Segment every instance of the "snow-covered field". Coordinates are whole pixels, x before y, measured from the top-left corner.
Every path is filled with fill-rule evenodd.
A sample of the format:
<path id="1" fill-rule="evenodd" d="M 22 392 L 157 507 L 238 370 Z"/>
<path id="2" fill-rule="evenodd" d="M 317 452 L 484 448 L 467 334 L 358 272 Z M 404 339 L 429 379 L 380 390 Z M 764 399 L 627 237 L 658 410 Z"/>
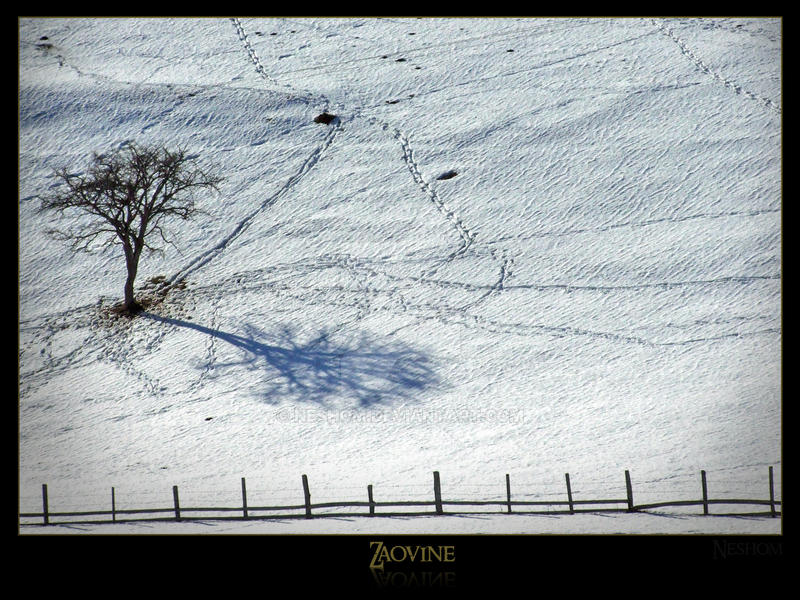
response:
<path id="1" fill-rule="evenodd" d="M 41 510 L 41 484 L 48 484 L 50 511 L 108 509 L 113 485 L 118 508 L 171 507 L 173 485 L 179 485 L 182 505 L 237 505 L 246 476 L 250 504 L 303 504 L 302 474 L 308 474 L 314 502 L 365 499 L 372 483 L 377 500 L 432 500 L 432 471 L 439 470 L 446 499 L 505 499 L 507 473 L 515 499 L 565 499 L 564 473 L 570 473 L 575 498 L 625 497 L 624 471 L 629 469 L 637 502 L 700 498 L 700 469 L 706 470 L 711 498 L 768 498 L 767 469 L 774 466 L 777 499 L 781 499 L 781 19 L 518 18 L 74 19 L 23 18 L 19 22 L 19 511 Z M 121 298 L 125 272 L 121 250 L 76 254 L 45 235 L 49 217 L 37 214 L 38 196 L 52 189 L 54 168 L 85 169 L 93 151 L 110 151 L 132 140 L 182 146 L 227 177 L 220 193 L 202 198 L 203 218 L 173 228 L 178 247 L 141 260 L 139 288 L 158 275 L 179 283 L 162 303 L 130 322 L 111 322 L 102 315 Z M 780 519 L 701 517 L 690 514 L 354 518 L 268 522 L 20 528 L 22 533 L 373 533 L 780 533 Z M 313 122 L 323 110 L 339 117 L 328 125 Z"/>

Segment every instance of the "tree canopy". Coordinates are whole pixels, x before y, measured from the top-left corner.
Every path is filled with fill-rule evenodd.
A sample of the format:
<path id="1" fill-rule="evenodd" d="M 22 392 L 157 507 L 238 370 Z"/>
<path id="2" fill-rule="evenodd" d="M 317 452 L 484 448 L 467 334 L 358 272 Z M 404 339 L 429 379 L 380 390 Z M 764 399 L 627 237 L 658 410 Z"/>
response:
<path id="1" fill-rule="evenodd" d="M 87 250 L 97 246 L 122 245 L 128 274 L 125 285 L 125 309 L 133 313 L 141 308 L 134 299 L 133 286 L 142 250 L 160 251 L 165 243 L 175 246 L 166 231 L 168 222 L 175 219 L 188 220 L 197 215 L 196 192 L 203 190 L 218 190 L 224 178 L 201 167 L 196 158 L 182 148 L 172 150 L 164 146 L 145 146 L 129 143 L 108 154 L 94 154 L 86 173 L 72 173 L 65 167 L 54 172 L 62 184 L 55 193 L 42 198 L 40 212 L 73 213 L 88 215 L 90 219 L 61 223 L 47 231 L 54 237 L 69 242 L 75 250 Z"/>

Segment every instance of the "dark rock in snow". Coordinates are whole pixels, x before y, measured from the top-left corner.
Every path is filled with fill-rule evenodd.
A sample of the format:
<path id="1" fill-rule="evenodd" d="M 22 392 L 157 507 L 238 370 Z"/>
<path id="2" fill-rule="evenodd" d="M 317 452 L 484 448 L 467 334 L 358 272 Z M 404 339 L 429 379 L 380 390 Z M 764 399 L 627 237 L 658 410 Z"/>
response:
<path id="1" fill-rule="evenodd" d="M 326 125 L 332 122 L 336 117 L 335 115 L 332 115 L 326 112 L 324 112 L 317 116 L 314 120 L 315 123 L 321 123 Z"/>
<path id="2" fill-rule="evenodd" d="M 443 173 L 436 178 L 439 180 L 446 180 L 454 177 L 458 175 L 458 174 L 455 170 L 451 170 L 444 173 Z"/>

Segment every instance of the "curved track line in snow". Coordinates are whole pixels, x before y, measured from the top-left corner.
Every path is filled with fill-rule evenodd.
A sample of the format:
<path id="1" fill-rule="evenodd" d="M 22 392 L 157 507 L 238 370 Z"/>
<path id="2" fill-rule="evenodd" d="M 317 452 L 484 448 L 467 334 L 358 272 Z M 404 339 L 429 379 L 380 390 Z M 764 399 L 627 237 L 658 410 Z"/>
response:
<path id="1" fill-rule="evenodd" d="M 188 390 L 194 392 L 202 387 L 206 379 L 208 379 L 215 365 L 217 355 L 216 348 L 216 336 L 208 336 L 207 346 L 205 353 L 205 360 L 200 369 L 200 373 L 196 379 L 190 383 Z M 218 327 L 217 319 L 218 307 L 218 303 L 214 302 L 211 316 L 208 327 L 215 331 Z M 171 323 L 171 328 L 174 329 L 178 326 Z M 165 324 L 169 321 L 163 321 Z"/>
<path id="2" fill-rule="evenodd" d="M 412 150 L 405 135 L 398 129 L 384 122 L 380 122 L 376 119 L 372 118 L 370 122 L 381 125 L 383 129 L 390 132 L 401 144 L 404 160 L 415 181 L 428 196 L 438 209 L 452 224 L 462 239 L 462 245 L 442 262 L 449 262 L 466 252 L 474 240 L 474 234 L 464 226 L 459 217 L 441 200 L 436 192 L 422 175 L 414 159 Z M 243 43 L 256 70 L 267 82 L 273 85 L 281 85 L 277 80 L 268 75 L 257 54 L 250 43 L 243 26 L 238 18 L 232 17 L 231 20 L 239 38 Z M 323 94 L 313 94 L 307 90 L 304 94 L 306 98 L 318 97 L 324 104 L 326 110 L 330 109 L 331 101 Z M 296 91 L 294 87 L 288 84 L 283 86 Z M 338 118 L 333 122 L 337 126 L 341 126 Z M 331 133 L 332 138 L 338 128 Z"/>
<path id="3" fill-rule="evenodd" d="M 420 315 L 423 319 L 435 319 L 448 324 L 453 324 L 488 332 L 523 336 L 542 335 L 557 337 L 578 337 L 609 340 L 609 341 L 654 348 L 658 347 L 696 344 L 734 338 L 742 338 L 763 335 L 781 334 L 781 328 L 770 328 L 748 332 L 735 332 L 706 337 L 664 342 L 657 342 L 640 336 L 622 333 L 593 330 L 566 325 L 554 325 L 535 323 L 522 323 L 504 322 L 486 318 L 472 314 L 464 314 L 460 308 L 450 310 L 435 310 L 434 314 Z"/>
<path id="4" fill-rule="evenodd" d="M 761 276 L 730 276 L 704 280 L 668 281 L 633 284 L 607 285 L 591 285 L 548 283 L 522 283 L 511 285 L 505 283 L 511 272 L 510 268 L 513 264 L 513 259 L 504 259 L 499 280 L 493 284 L 482 284 L 418 277 L 398 276 L 387 273 L 383 274 L 387 279 L 400 282 L 409 281 L 415 284 L 422 284 L 449 289 L 461 289 L 466 291 L 479 292 L 486 294 L 501 290 L 533 290 L 540 291 L 553 290 L 576 291 L 629 291 L 649 289 L 673 289 L 688 286 L 710 286 L 724 284 L 748 284 L 756 281 L 781 280 L 781 275 Z"/>
<path id="5" fill-rule="evenodd" d="M 474 47 L 478 48 L 485 47 L 487 43 L 507 42 L 518 39 L 529 39 L 552 33 L 548 30 L 538 30 L 527 27 L 491 34 L 463 38 L 449 39 L 434 43 L 390 50 L 382 49 L 386 41 L 380 40 L 364 40 L 376 48 L 373 53 L 364 57 L 332 62 L 317 63 L 310 66 L 302 67 L 280 71 L 278 75 L 296 75 L 303 72 L 312 71 L 316 73 L 339 73 L 344 66 L 399 57 L 427 56 L 430 50 L 430 55 L 437 55 L 444 49 L 448 52 L 455 52 Z M 577 27 L 588 25 L 588 23 L 581 24 L 571 24 L 567 27 L 573 30 Z"/>
<path id="6" fill-rule="evenodd" d="M 506 282 L 512 275 L 513 258 L 507 258 L 505 249 L 502 253 L 502 265 L 501 263 L 498 279 L 494 284 L 488 285 L 479 285 L 472 288 L 468 287 L 461 288 L 471 291 L 478 291 L 482 289 L 487 290 L 475 300 L 469 302 L 461 308 L 464 310 L 473 308 L 482 303 L 494 294 L 503 292 L 506 288 Z M 496 252 L 492 250 L 491 253 L 492 258 L 497 259 Z M 472 284 L 464 284 L 469 287 Z"/>
<path id="7" fill-rule="evenodd" d="M 19 364 L 33 364 L 33 367 L 19 372 L 20 395 L 30 394 L 57 376 L 78 368 L 101 362 L 109 364 L 120 369 L 140 385 L 148 394 L 156 394 L 163 389 L 159 380 L 149 375 L 134 364 L 133 358 L 150 352 L 158 346 L 163 336 L 158 336 L 154 339 L 132 341 L 130 327 L 116 328 L 103 326 L 98 304 L 79 308 L 74 312 L 58 313 L 30 320 L 28 325 L 20 327 L 20 337 Z M 68 340 L 58 340 L 55 336 L 66 331 Z M 58 347 L 54 350 L 54 338 Z M 23 360 L 24 355 L 28 355 L 28 359 Z"/>
<path id="8" fill-rule="evenodd" d="M 319 99 L 323 105 L 322 111 L 328 111 L 331 103 L 328 98 L 323 94 L 314 94 L 308 91 L 301 91 L 290 84 L 286 83 L 282 84 L 268 74 L 251 44 L 239 18 L 231 17 L 230 19 L 234 26 L 237 34 L 241 42 L 242 42 L 257 73 L 268 83 L 275 86 L 287 88 L 299 96 L 308 100 Z"/>
<path id="9" fill-rule="evenodd" d="M 467 251 L 475 239 L 475 234 L 466 227 L 461 220 L 438 195 L 436 191 L 424 178 L 414 158 L 412 149 L 407 138 L 403 132 L 387 123 L 381 121 L 380 126 L 392 135 L 400 144 L 402 148 L 404 161 L 414 180 L 425 193 L 445 218 L 451 223 L 461 238 L 461 246 L 444 261 L 448 262 Z M 370 119 L 372 121 L 378 123 L 378 120 Z"/>
<path id="10" fill-rule="evenodd" d="M 751 331 L 722 332 L 716 335 L 671 341 L 657 341 L 631 333 L 595 330 L 563 324 L 512 322 L 503 321 L 465 312 L 464 307 L 451 306 L 428 302 L 422 303 L 405 301 L 403 305 L 403 313 L 420 321 L 436 321 L 449 325 L 454 325 L 491 333 L 528 337 L 539 335 L 561 338 L 566 337 L 601 339 L 624 344 L 630 344 L 652 348 L 696 344 L 727 339 L 752 337 L 762 335 L 781 335 L 781 328 L 767 328 Z M 302 300 L 308 299 L 304 292 L 293 286 L 287 286 L 284 290 L 271 290 L 283 297 Z M 330 306 L 353 307 L 349 302 L 341 302 L 335 299 L 326 300 Z M 373 310 L 385 312 L 392 312 L 395 308 L 386 304 L 377 304 Z M 413 326 L 417 323 L 409 323 L 398 328 L 395 332 L 407 326 Z"/>
<path id="11" fill-rule="evenodd" d="M 733 211 L 718 213 L 704 213 L 675 217 L 668 217 L 639 221 L 623 222 L 605 226 L 569 229 L 558 231 L 547 231 L 527 234 L 509 235 L 484 242 L 488 245 L 494 245 L 502 242 L 513 241 L 518 241 L 522 242 L 534 239 L 577 235 L 591 233 L 600 233 L 619 229 L 645 227 L 656 225 L 684 222 L 701 219 L 718 219 L 734 217 L 752 217 L 780 213 L 782 209 L 760 209 L 762 210 L 739 211 Z"/>
<path id="12" fill-rule="evenodd" d="M 268 75 L 259 58 L 249 41 L 246 33 L 238 18 L 232 17 L 230 19 L 236 30 L 238 36 L 244 45 L 252 62 L 255 66 L 256 70 L 268 83 L 279 86 L 281 85 L 278 81 Z M 284 87 L 289 87 L 288 85 Z"/>
<path id="13" fill-rule="evenodd" d="M 330 147 L 341 128 L 341 120 L 337 117 L 328 125 L 329 130 L 322 142 L 318 145 L 296 173 L 274 194 L 265 200 L 259 207 L 244 218 L 231 232 L 215 246 L 196 257 L 185 267 L 168 279 L 168 284 L 172 285 L 182 280 L 190 273 L 206 265 L 227 248 L 230 243 L 243 233 L 260 213 L 274 204 L 297 184 L 318 162 L 326 150 Z M 231 18 L 240 39 L 244 44 L 257 72 L 269 83 L 279 85 L 277 81 L 268 76 L 257 55 L 248 41 L 247 36 L 238 18 Z M 325 107 L 329 105 L 328 99 L 323 97 Z M 310 97 L 311 93 L 307 93 L 305 97 Z"/>
<path id="14" fill-rule="evenodd" d="M 167 280 L 170 285 L 174 284 L 185 278 L 189 273 L 195 271 L 205 265 L 227 248 L 229 244 L 242 234 L 259 214 L 276 203 L 280 198 L 290 191 L 316 165 L 333 142 L 341 127 L 341 122 L 337 119 L 330 124 L 330 129 L 321 143 L 304 162 L 296 174 L 290 177 L 282 187 L 274 194 L 266 199 L 261 205 L 242 220 L 229 235 L 220 241 L 217 245 L 206 251 L 194 259 L 185 267 Z"/>
<path id="15" fill-rule="evenodd" d="M 594 338 L 649 347 L 688 345 L 727 339 L 777 334 L 781 335 L 781 328 L 770 327 L 749 331 L 731 330 L 725 327 L 706 336 L 668 341 L 656 341 L 632 332 L 595 330 L 558 323 L 514 322 L 496 320 L 465 311 L 494 294 L 502 291 L 535 289 L 539 291 L 554 290 L 601 292 L 637 291 L 648 288 L 672 289 L 688 286 L 725 285 L 743 285 L 758 281 L 779 279 L 779 276 L 736 276 L 705 280 L 671 281 L 613 286 L 583 286 L 564 284 L 525 284 L 507 285 L 514 261 L 503 254 L 492 258 L 503 258 L 503 263 L 498 280 L 492 284 L 478 284 L 394 275 L 380 271 L 367 265 L 365 261 L 349 256 L 326 256 L 315 262 L 304 262 L 296 264 L 302 271 L 337 268 L 351 273 L 355 288 L 338 284 L 330 286 L 316 284 L 309 286 L 287 282 L 280 285 L 270 285 L 266 288 L 260 283 L 264 273 L 263 268 L 237 276 L 237 285 L 251 281 L 255 287 L 248 288 L 274 294 L 279 298 L 297 300 L 307 303 L 324 303 L 332 307 L 353 309 L 359 312 L 356 317 L 338 327 L 337 331 L 363 318 L 365 310 L 403 315 L 416 321 L 399 326 L 393 333 L 423 321 L 436 321 L 492 333 L 526 336 L 537 335 Z M 395 285 L 391 282 L 430 285 L 443 291 L 455 287 L 481 296 L 466 306 L 455 306 L 447 302 L 447 294 L 440 295 L 438 301 L 416 302 L 401 296 L 408 286 Z M 738 325 L 759 322 L 769 318 L 762 315 L 753 317 L 738 317 L 678 326 L 669 322 L 665 327 L 681 329 L 695 325 Z M 210 284 L 194 291 L 205 293 L 218 289 L 229 289 L 229 280 Z M 368 277 L 382 280 L 389 285 L 384 286 L 368 283 Z"/>
<path id="16" fill-rule="evenodd" d="M 702 71 L 726 87 L 732 90 L 737 94 L 743 95 L 751 99 L 756 101 L 779 114 L 781 113 L 781 108 L 773 101 L 746 90 L 732 81 L 727 79 L 712 69 L 696 56 L 683 40 L 676 35 L 671 28 L 661 23 L 654 19 L 650 19 L 650 22 L 676 43 L 683 54 L 697 66 Z"/>

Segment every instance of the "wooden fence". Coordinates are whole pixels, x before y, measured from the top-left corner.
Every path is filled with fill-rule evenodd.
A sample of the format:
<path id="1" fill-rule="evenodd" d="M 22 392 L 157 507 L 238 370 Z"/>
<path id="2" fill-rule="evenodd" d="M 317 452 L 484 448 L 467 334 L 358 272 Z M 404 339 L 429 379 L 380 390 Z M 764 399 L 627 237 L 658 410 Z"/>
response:
<path id="1" fill-rule="evenodd" d="M 172 507 L 139 509 L 117 509 L 115 488 L 111 488 L 111 510 L 67 512 L 53 512 L 49 510 L 48 489 L 46 484 L 42 484 L 42 512 L 19 512 L 20 525 L 97 524 L 154 521 L 227 520 L 258 520 L 355 516 L 376 517 L 482 514 L 494 514 L 485 510 L 478 512 L 467 510 L 469 506 L 496 506 L 500 514 L 549 515 L 585 513 L 638 512 L 659 508 L 697 506 L 702 508 L 702 515 L 725 516 L 758 516 L 777 517 L 781 515 L 781 501 L 775 499 L 773 469 L 770 465 L 768 473 L 769 499 L 708 498 L 706 471 L 700 473 L 702 498 L 695 500 L 678 500 L 641 504 L 635 504 L 630 471 L 625 471 L 626 497 L 605 499 L 576 499 L 573 495 L 569 473 L 565 474 L 566 500 L 525 501 L 512 499 L 510 475 L 505 474 L 506 500 L 447 500 L 443 498 L 439 471 L 433 472 L 433 499 L 426 501 L 374 501 L 373 485 L 367 485 L 367 501 L 356 501 L 312 503 L 308 476 L 302 475 L 304 503 L 284 506 L 253 506 L 248 504 L 245 478 L 241 478 L 241 505 L 233 507 L 181 507 L 178 486 L 172 488 L 173 503 Z M 768 508 L 759 511 L 745 512 L 711 512 L 711 505 L 743 505 Z M 314 512 L 331 508 L 366 509 L 359 512 Z M 56 521 L 52 519 L 65 517 L 85 519 Z M 403 506 L 403 511 L 386 510 Z M 415 512 L 408 512 L 409 507 L 421 509 Z M 35 519 L 24 524 L 22 519 Z"/>

